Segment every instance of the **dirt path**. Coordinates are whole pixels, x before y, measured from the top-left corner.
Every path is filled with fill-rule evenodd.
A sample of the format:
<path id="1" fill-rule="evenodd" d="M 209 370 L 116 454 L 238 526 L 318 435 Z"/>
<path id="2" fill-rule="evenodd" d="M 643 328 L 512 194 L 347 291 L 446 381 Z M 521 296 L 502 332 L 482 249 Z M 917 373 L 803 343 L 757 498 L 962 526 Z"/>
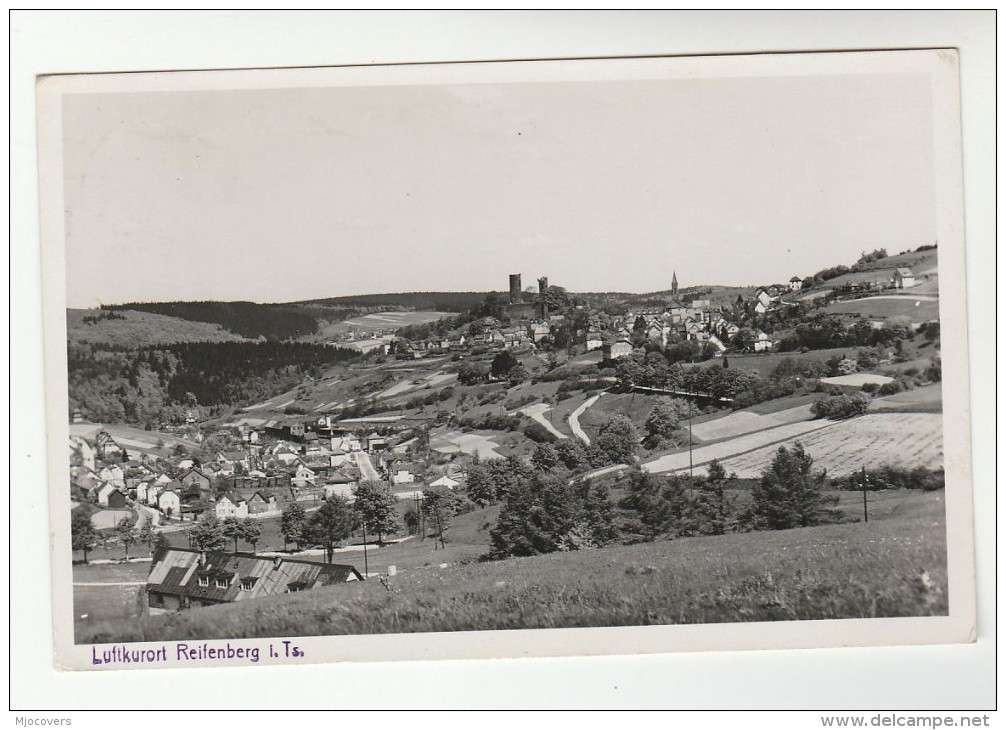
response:
<path id="1" fill-rule="evenodd" d="M 544 414 L 551 410 L 551 407 L 544 403 L 539 403 L 519 409 L 518 412 L 525 414 L 541 425 L 558 439 L 567 439 L 568 437 L 553 426 L 551 422 L 543 416 Z"/>
<path id="2" fill-rule="evenodd" d="M 378 481 L 380 478 L 369 457 L 365 452 L 354 452 L 356 462 L 357 466 L 360 470 L 364 480 L 374 481 Z"/>
<path id="3" fill-rule="evenodd" d="M 570 414 L 568 421 L 573 434 L 579 438 L 588 446 L 591 442 L 589 436 L 581 429 L 579 422 L 579 417 L 599 399 L 605 393 L 600 393 L 588 399 Z"/>

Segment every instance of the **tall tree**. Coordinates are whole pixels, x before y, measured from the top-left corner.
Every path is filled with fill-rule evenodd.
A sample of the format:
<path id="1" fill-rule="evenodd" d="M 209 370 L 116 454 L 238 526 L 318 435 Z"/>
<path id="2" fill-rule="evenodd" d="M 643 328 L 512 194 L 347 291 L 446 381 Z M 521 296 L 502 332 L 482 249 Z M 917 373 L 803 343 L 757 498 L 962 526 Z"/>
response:
<path id="1" fill-rule="evenodd" d="M 168 539 L 163 533 L 159 532 L 154 534 L 152 545 L 152 552 L 155 553 L 159 550 L 163 549 L 167 549 L 171 547 L 170 541 Z"/>
<path id="2" fill-rule="evenodd" d="M 216 551 L 222 550 L 226 547 L 228 539 L 223 530 L 223 526 L 214 514 L 210 512 L 205 516 L 194 526 L 187 531 L 193 547 L 199 550 Z"/>
<path id="3" fill-rule="evenodd" d="M 579 505 L 575 494 L 566 479 L 553 475 L 535 473 L 531 479 L 524 479 L 514 484 L 508 493 L 496 525 L 490 532 L 491 546 L 489 557 L 496 559 L 513 556 L 526 556 L 558 551 L 568 544 L 568 538 L 575 527 L 579 511 Z"/>
<path id="4" fill-rule="evenodd" d="M 71 511 L 71 549 L 83 552 L 84 563 L 88 562 L 88 553 L 99 544 L 99 536 L 91 521 L 90 516 L 83 510 L 78 508 Z"/>
<path id="5" fill-rule="evenodd" d="M 148 551 L 152 554 L 155 535 L 152 526 L 152 521 L 148 519 L 144 522 L 143 526 L 139 529 L 137 537 L 137 542 L 144 544 L 148 547 Z"/>
<path id="6" fill-rule="evenodd" d="M 224 535 L 228 538 L 233 539 L 234 543 L 234 552 L 238 552 L 238 541 L 243 537 L 244 533 L 242 521 L 237 518 L 232 516 L 224 519 L 222 523 L 222 530 Z"/>
<path id="7" fill-rule="evenodd" d="M 354 491 L 355 500 L 353 507 L 358 523 L 362 525 L 369 531 L 378 535 L 378 544 L 383 544 L 383 536 L 401 529 L 401 523 L 397 514 L 397 501 L 389 486 L 381 482 L 369 480 L 360 483 Z"/>
<path id="8" fill-rule="evenodd" d="M 683 418 L 687 417 L 688 403 L 677 399 L 675 400 L 662 400 L 655 405 L 648 416 L 644 426 L 647 434 L 646 441 L 647 448 L 654 448 L 666 439 L 672 438 L 679 427 Z"/>
<path id="9" fill-rule="evenodd" d="M 728 520 L 728 506 L 725 492 L 726 472 L 718 460 L 713 460 L 707 467 L 707 474 L 698 484 L 699 492 L 696 506 L 701 520 L 700 531 L 706 534 L 720 535 L 725 533 Z"/>
<path id="10" fill-rule="evenodd" d="M 241 522 L 241 538 L 252 546 L 252 554 L 256 552 L 257 547 L 261 534 L 261 526 L 258 520 L 247 518 Z"/>
<path id="11" fill-rule="evenodd" d="M 651 540 L 667 531 L 672 520 L 671 507 L 664 494 L 664 484 L 661 478 L 636 467 L 630 472 L 625 495 L 620 502 L 620 507 L 626 511 L 626 532 L 637 535 L 644 540 Z"/>
<path id="12" fill-rule="evenodd" d="M 601 427 L 596 443 L 597 447 L 605 456 L 610 463 L 634 463 L 639 440 L 636 430 L 629 418 L 622 415 L 615 415 Z"/>
<path id="13" fill-rule="evenodd" d="M 312 514 L 307 526 L 307 533 L 311 542 L 319 545 L 325 549 L 327 563 L 332 562 L 335 547 L 352 534 L 355 516 L 351 506 L 346 498 L 337 495 L 328 498 L 322 507 Z"/>
<path id="14" fill-rule="evenodd" d="M 496 502 L 496 490 L 487 467 L 475 456 L 467 471 L 466 491 L 469 499 L 479 507 L 484 507 Z"/>
<path id="15" fill-rule="evenodd" d="M 292 502 L 282 511 L 280 528 L 284 541 L 284 546 L 292 542 L 298 551 L 301 549 L 301 545 L 305 540 L 305 533 L 307 525 L 307 517 L 304 508 L 296 502 Z"/>
<path id="16" fill-rule="evenodd" d="M 127 561 L 129 549 L 137 540 L 139 534 L 128 516 L 119 521 L 116 527 L 116 536 L 119 542 L 123 545 L 125 558 Z"/>
<path id="17" fill-rule="evenodd" d="M 544 443 L 537 446 L 531 457 L 531 463 L 538 471 L 548 472 L 555 468 L 561 464 L 558 453 L 553 445 L 548 443 Z"/>
<path id="18" fill-rule="evenodd" d="M 437 530 L 437 538 L 441 545 L 445 547 L 444 532 L 449 525 L 451 519 L 455 516 L 462 501 L 461 497 L 451 489 L 445 486 L 428 487 L 423 490 L 422 510 L 427 519 Z"/>
<path id="19" fill-rule="evenodd" d="M 823 494 L 825 479 L 823 472 L 814 473 L 812 457 L 806 453 L 802 444 L 797 443 L 791 448 L 780 446 L 773 461 L 764 471 L 760 480 L 752 490 L 753 503 L 751 511 L 753 525 L 759 529 L 785 529 L 810 526 L 835 521 L 843 514 L 832 507 L 838 502 L 837 497 Z"/>
<path id="20" fill-rule="evenodd" d="M 579 497 L 582 506 L 580 520 L 585 529 L 590 541 L 591 546 L 600 547 L 615 541 L 620 534 L 616 524 L 615 508 L 610 498 L 610 489 L 599 480 L 589 481 L 581 480 L 573 484 L 573 490 Z"/>

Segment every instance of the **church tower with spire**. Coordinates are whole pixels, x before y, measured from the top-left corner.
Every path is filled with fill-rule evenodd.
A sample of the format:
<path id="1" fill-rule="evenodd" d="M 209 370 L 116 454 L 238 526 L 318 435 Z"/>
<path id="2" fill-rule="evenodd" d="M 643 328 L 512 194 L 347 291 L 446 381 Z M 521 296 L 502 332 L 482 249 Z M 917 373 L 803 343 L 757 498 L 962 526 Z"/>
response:
<path id="1" fill-rule="evenodd" d="M 677 298 L 678 294 L 678 283 L 676 275 L 676 270 L 672 274 L 671 290 L 673 298 Z"/>

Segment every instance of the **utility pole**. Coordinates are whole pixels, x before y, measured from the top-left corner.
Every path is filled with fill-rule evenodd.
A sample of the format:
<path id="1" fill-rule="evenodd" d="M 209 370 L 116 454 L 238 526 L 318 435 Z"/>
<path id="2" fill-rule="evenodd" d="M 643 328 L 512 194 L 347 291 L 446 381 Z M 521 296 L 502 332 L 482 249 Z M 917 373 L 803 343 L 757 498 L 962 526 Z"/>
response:
<path id="1" fill-rule="evenodd" d="M 691 488 L 693 483 L 693 454 L 692 427 L 693 405 L 692 401 L 688 401 L 688 405 L 689 423 L 688 421 L 689 441 L 689 488 Z"/>
<path id="2" fill-rule="evenodd" d="M 862 481 L 861 481 L 863 496 L 863 513 L 864 523 L 868 522 L 867 495 L 868 478 L 865 465 L 862 466 Z"/>
<path id="3" fill-rule="evenodd" d="M 366 527 L 365 522 L 362 523 L 363 535 L 363 548 L 365 564 L 364 578 L 366 579 L 369 575 L 369 569 L 367 547 L 367 542 Z"/>

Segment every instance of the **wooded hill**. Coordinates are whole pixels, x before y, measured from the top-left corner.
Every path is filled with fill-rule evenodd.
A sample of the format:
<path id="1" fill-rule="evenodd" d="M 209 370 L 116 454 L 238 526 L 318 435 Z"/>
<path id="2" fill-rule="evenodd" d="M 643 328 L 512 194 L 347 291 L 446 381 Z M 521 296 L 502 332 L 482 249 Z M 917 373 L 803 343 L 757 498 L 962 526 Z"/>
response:
<path id="1" fill-rule="evenodd" d="M 129 303 L 101 306 L 104 311 L 129 310 L 153 313 L 185 320 L 217 324 L 238 335 L 252 339 L 262 338 L 272 341 L 293 339 L 316 332 L 318 328 L 318 322 L 314 317 L 294 307 L 284 305 L 264 304 L 243 301 L 233 302 L 198 301 L 194 302 L 167 302 Z"/>
<path id="2" fill-rule="evenodd" d="M 301 343 L 245 342 L 201 342 L 152 347 L 134 350 L 80 343 L 68 346 L 68 378 L 70 411 L 79 410 L 88 420 L 105 423 L 131 423 L 151 427 L 160 422 L 184 421 L 187 410 L 196 407 L 211 414 L 223 408 L 257 400 L 295 386 L 309 376 L 316 377 L 327 367 L 359 358 L 360 354 L 353 350 Z"/>

